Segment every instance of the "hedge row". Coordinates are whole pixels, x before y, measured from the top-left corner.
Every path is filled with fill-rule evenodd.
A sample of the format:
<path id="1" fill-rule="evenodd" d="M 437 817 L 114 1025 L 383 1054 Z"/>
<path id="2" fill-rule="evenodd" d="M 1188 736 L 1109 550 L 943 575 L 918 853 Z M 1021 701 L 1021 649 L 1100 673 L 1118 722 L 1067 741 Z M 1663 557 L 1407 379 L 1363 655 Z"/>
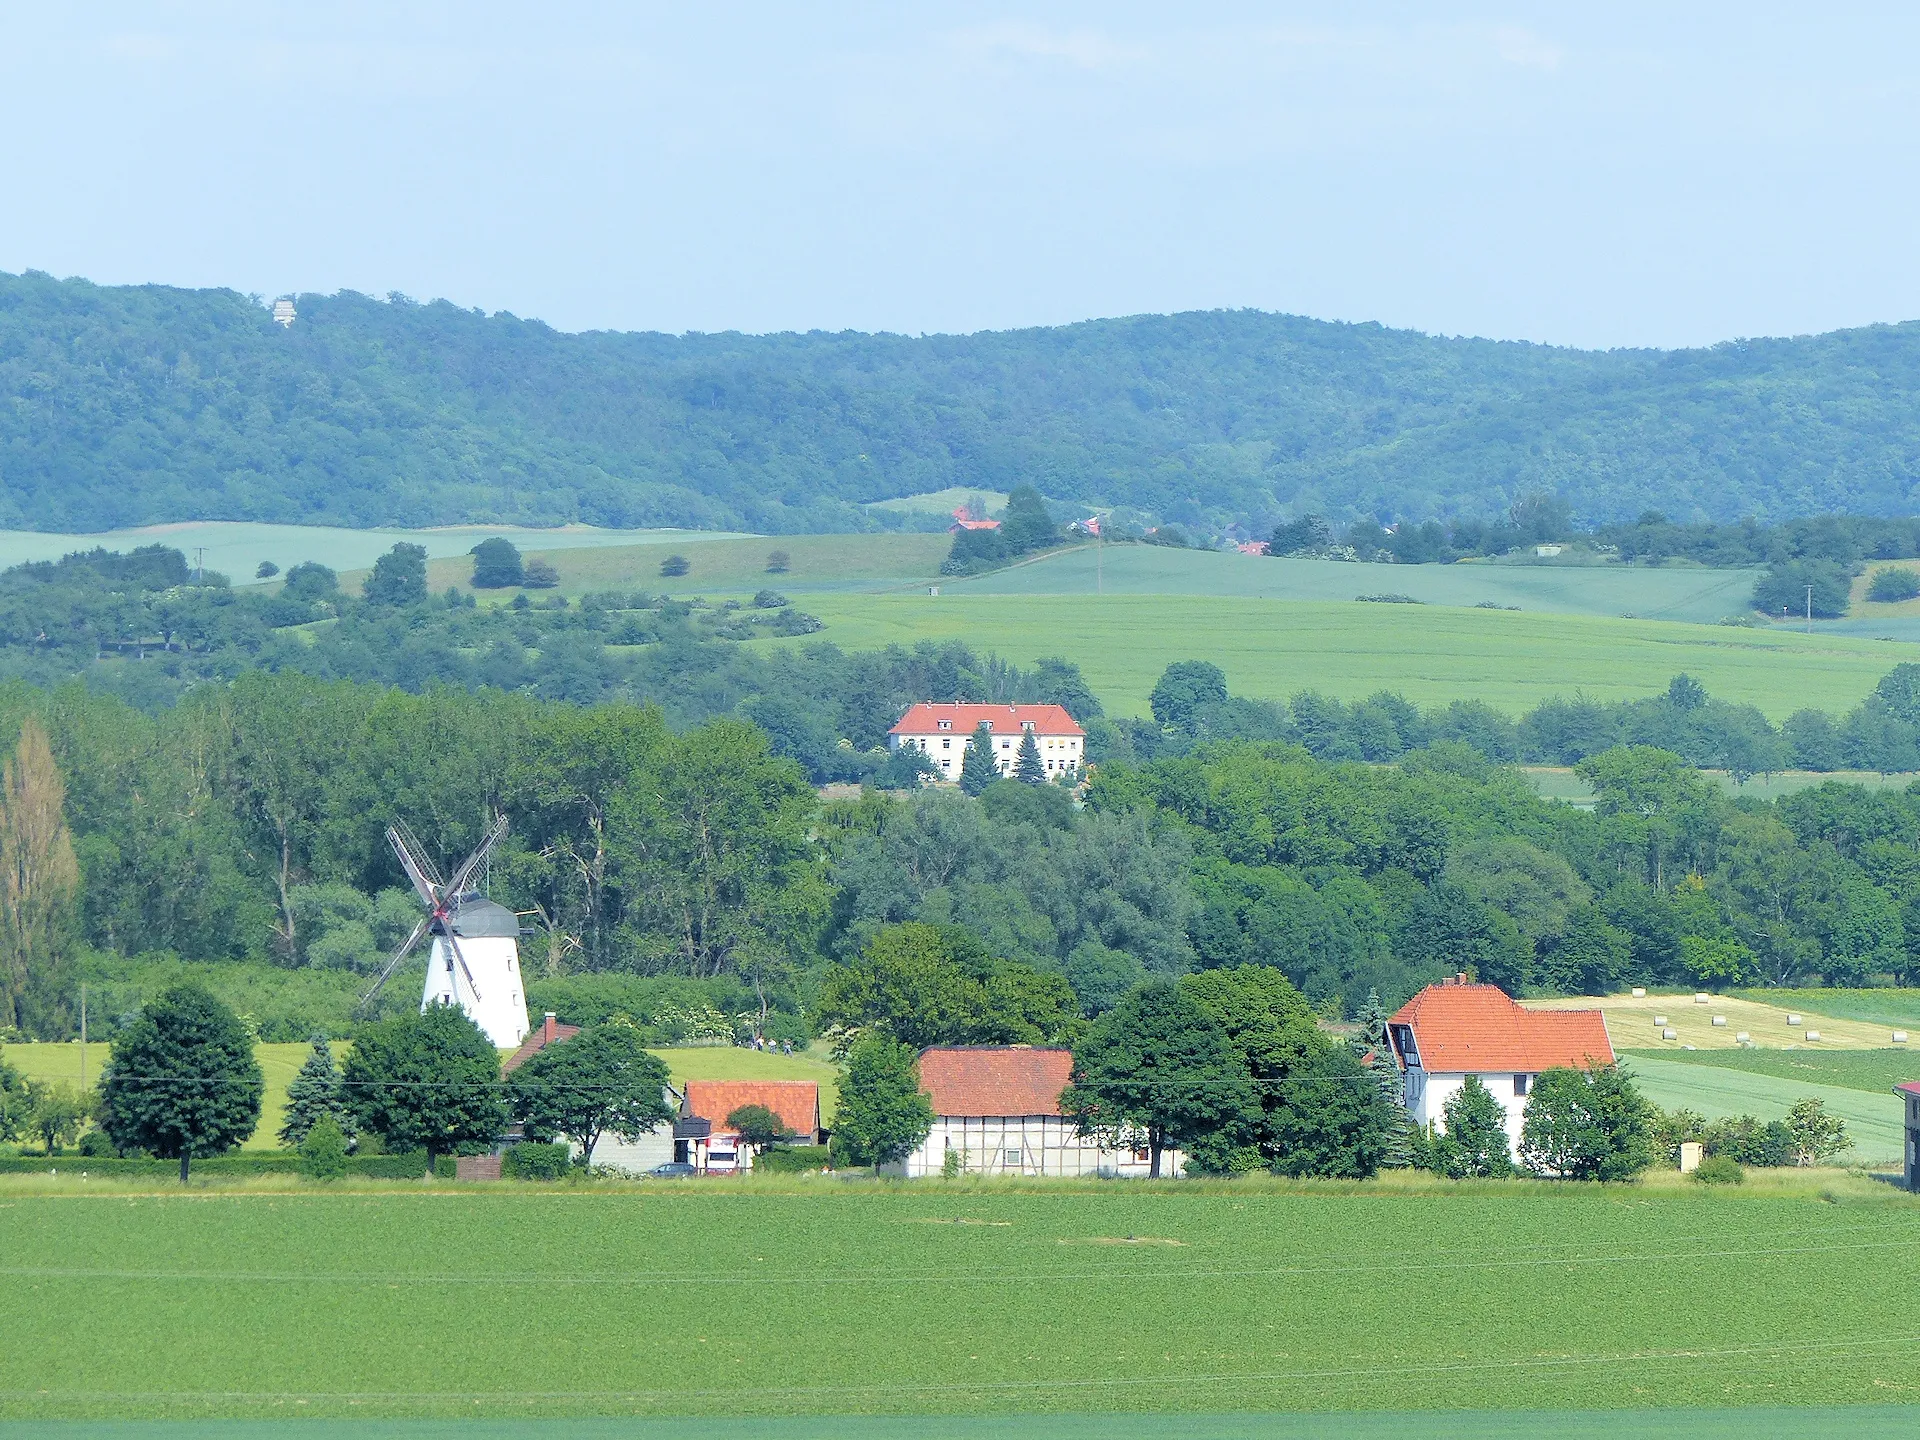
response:
<path id="1" fill-rule="evenodd" d="M 75 1153 L 53 1157 L 39 1156 L 0 1157 L 0 1174 L 84 1173 L 106 1177 L 169 1178 L 178 1176 L 177 1160 L 85 1156 Z M 193 1160 L 190 1172 L 197 1176 L 241 1176 L 300 1173 L 300 1157 L 296 1151 L 269 1151 L 232 1154 Z M 425 1152 L 347 1158 L 346 1178 L 416 1179 L 424 1175 L 426 1164 Z M 440 1157 L 436 1163 L 436 1176 L 453 1179 L 455 1163 L 451 1157 Z"/>

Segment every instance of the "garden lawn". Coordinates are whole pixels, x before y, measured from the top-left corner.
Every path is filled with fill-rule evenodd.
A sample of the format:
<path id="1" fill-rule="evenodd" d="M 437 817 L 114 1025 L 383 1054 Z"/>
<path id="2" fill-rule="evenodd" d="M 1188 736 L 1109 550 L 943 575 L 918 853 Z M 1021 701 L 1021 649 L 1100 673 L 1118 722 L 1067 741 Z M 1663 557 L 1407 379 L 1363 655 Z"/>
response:
<path id="1" fill-rule="evenodd" d="M 0 1191 L 0 1330 L 7 1337 L 0 1416 L 27 1417 L 753 1415 L 1275 1410 L 1549 1409 L 1912 1401 L 1920 1396 L 1912 1354 L 1920 1332 L 1920 1203 L 1865 1182 L 1828 1182 L 1834 1198 L 1524 1183 L 1359 1188 L 1113 1183 L 1038 1187 L 706 1182 L 625 1187 L 165 1193 L 38 1191 L 23 1180 Z"/>
<path id="2" fill-rule="evenodd" d="M 1904 1153 L 1905 1137 L 1902 1102 L 1889 1092 L 1876 1094 L 1848 1086 L 1814 1083 L 1714 1063 L 1675 1059 L 1670 1055 L 1632 1054 L 1622 1061 L 1645 1097 L 1665 1110 L 1690 1109 L 1709 1119 L 1744 1114 L 1763 1120 L 1784 1119 L 1794 1103 L 1809 1097 L 1821 1100 L 1827 1112 L 1844 1120 L 1852 1148 L 1848 1157 L 1853 1163 L 1871 1165 L 1895 1163 Z M 1731 1058 L 1740 1052 L 1714 1052 L 1717 1058 Z"/>
<path id="3" fill-rule="evenodd" d="M 1294 601 L 1220 596 L 1074 595 L 1056 597 L 952 594 L 943 583 L 943 593 L 811 594 L 803 606 L 827 625 L 820 638 L 850 650 L 955 639 L 1025 665 L 1050 655 L 1075 660 L 1104 704 L 1115 713 L 1146 714 L 1149 694 L 1168 663 L 1196 658 L 1220 665 L 1234 694 L 1279 701 L 1308 688 L 1351 701 L 1385 689 L 1427 706 L 1475 698 L 1517 715 L 1547 697 L 1580 691 L 1604 702 L 1644 698 L 1663 691 L 1674 674 L 1688 671 L 1718 699 L 1754 704 L 1776 722 L 1803 707 L 1839 712 L 1855 706 L 1893 666 L 1913 656 L 1909 647 L 1866 639 L 1650 621 L 1419 606 Z"/>

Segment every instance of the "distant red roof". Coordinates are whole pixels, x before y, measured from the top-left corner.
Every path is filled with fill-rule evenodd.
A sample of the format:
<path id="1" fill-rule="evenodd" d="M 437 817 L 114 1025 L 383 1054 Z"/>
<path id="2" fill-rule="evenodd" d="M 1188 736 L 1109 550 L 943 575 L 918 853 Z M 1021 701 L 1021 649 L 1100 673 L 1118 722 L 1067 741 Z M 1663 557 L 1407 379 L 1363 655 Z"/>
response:
<path id="1" fill-rule="evenodd" d="M 581 1027 L 558 1023 L 552 1014 L 546 1014 L 541 1025 L 535 1027 L 523 1042 L 502 1064 L 503 1074 L 510 1073 L 549 1044 L 562 1042 L 578 1034 Z"/>
<path id="2" fill-rule="evenodd" d="M 1600 1010 L 1557 1011 L 1524 1009 L 1494 985 L 1451 982 L 1427 986 L 1391 1017 L 1389 1024 L 1410 1027 L 1421 1066 L 1430 1073 L 1539 1072 L 1550 1068 L 1612 1064 L 1615 1057 Z"/>
<path id="3" fill-rule="evenodd" d="M 990 519 L 979 519 L 957 518 L 949 528 L 950 532 L 992 530 L 1000 528 L 1001 521 Z"/>
<path id="4" fill-rule="evenodd" d="M 999 705 L 920 702 L 912 705 L 891 729 L 890 734 L 930 735 L 940 733 L 969 734 L 984 720 L 995 734 L 1019 734 L 1029 722 L 1037 734 L 1044 736 L 1083 736 L 1085 732 L 1062 706 L 1051 704 Z M 949 723 L 944 733 L 940 724 L 943 719 Z"/>
<path id="5" fill-rule="evenodd" d="M 727 1116 L 742 1107 L 760 1105 L 778 1116 L 792 1133 L 811 1139 L 821 1130 L 818 1083 L 811 1081 L 740 1080 L 736 1081 L 687 1081 L 685 1109 L 689 1115 L 711 1121 L 716 1133 L 724 1128 Z"/>
<path id="6" fill-rule="evenodd" d="M 1897 1091 L 1916 1096 L 1920 1096 L 1920 1081 L 1900 1083 L 1894 1087 Z"/>
<path id="7" fill-rule="evenodd" d="M 982 1047 L 932 1047 L 920 1056 L 921 1089 L 929 1095 L 936 1116 L 1056 1116 L 1060 1114 L 1059 1100 L 1070 1079 L 1073 1053 L 1066 1048 Z"/>

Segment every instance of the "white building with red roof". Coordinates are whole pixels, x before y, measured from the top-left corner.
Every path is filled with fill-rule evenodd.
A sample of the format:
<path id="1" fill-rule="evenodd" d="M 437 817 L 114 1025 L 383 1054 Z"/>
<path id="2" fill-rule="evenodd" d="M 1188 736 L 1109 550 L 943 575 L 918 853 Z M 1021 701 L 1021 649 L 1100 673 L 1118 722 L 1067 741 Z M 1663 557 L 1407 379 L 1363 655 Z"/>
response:
<path id="1" fill-rule="evenodd" d="M 1075 773 L 1084 762 L 1085 732 L 1062 706 L 1051 704 L 976 704 L 914 703 L 888 733 L 889 750 L 917 749 L 931 761 L 943 782 L 958 782 L 965 754 L 978 727 L 984 723 L 988 727 L 994 762 L 1002 775 L 1011 775 L 1023 736 L 1032 733 L 1048 778 Z"/>
<path id="2" fill-rule="evenodd" d="M 895 1170 L 909 1177 L 941 1176 L 951 1153 L 961 1173 L 1019 1176 L 1101 1175 L 1146 1178 L 1151 1158 L 1146 1148 L 1113 1149 L 1079 1134 L 1073 1121 L 1062 1114 L 1059 1100 L 1070 1082 L 1073 1055 L 1068 1048 L 1017 1046 L 938 1046 L 922 1052 L 919 1064 L 921 1087 L 931 1101 L 936 1120 L 925 1142 Z M 1178 1176 L 1184 1157 L 1168 1149 L 1162 1155 L 1163 1174 Z"/>
<path id="3" fill-rule="evenodd" d="M 1406 1104 L 1416 1123 L 1445 1133 L 1443 1106 L 1474 1075 L 1504 1108 L 1511 1150 L 1516 1155 L 1527 1098 L 1533 1081 L 1545 1069 L 1608 1066 L 1616 1060 L 1601 1010 L 1528 1010 L 1494 985 L 1469 983 L 1464 975 L 1424 988 L 1389 1018 L 1386 1032 L 1404 1077 Z"/>

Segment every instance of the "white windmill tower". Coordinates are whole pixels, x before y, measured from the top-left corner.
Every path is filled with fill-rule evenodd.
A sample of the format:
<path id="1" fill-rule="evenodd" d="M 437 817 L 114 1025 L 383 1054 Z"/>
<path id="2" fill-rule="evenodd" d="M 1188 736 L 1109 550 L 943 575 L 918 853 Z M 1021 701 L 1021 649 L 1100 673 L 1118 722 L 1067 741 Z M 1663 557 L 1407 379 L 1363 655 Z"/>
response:
<path id="1" fill-rule="evenodd" d="M 399 821 L 387 828 L 387 838 L 427 911 L 391 957 L 360 1004 L 366 1013 L 388 979 L 425 935 L 432 939 L 421 1010 L 435 1004 L 455 1004 L 475 1022 L 497 1048 L 510 1049 L 519 1046 L 529 1029 L 517 951 L 519 920 L 513 912 L 468 888 L 491 850 L 508 831 L 507 820 L 497 819 L 473 854 L 447 880 L 411 831 Z"/>

